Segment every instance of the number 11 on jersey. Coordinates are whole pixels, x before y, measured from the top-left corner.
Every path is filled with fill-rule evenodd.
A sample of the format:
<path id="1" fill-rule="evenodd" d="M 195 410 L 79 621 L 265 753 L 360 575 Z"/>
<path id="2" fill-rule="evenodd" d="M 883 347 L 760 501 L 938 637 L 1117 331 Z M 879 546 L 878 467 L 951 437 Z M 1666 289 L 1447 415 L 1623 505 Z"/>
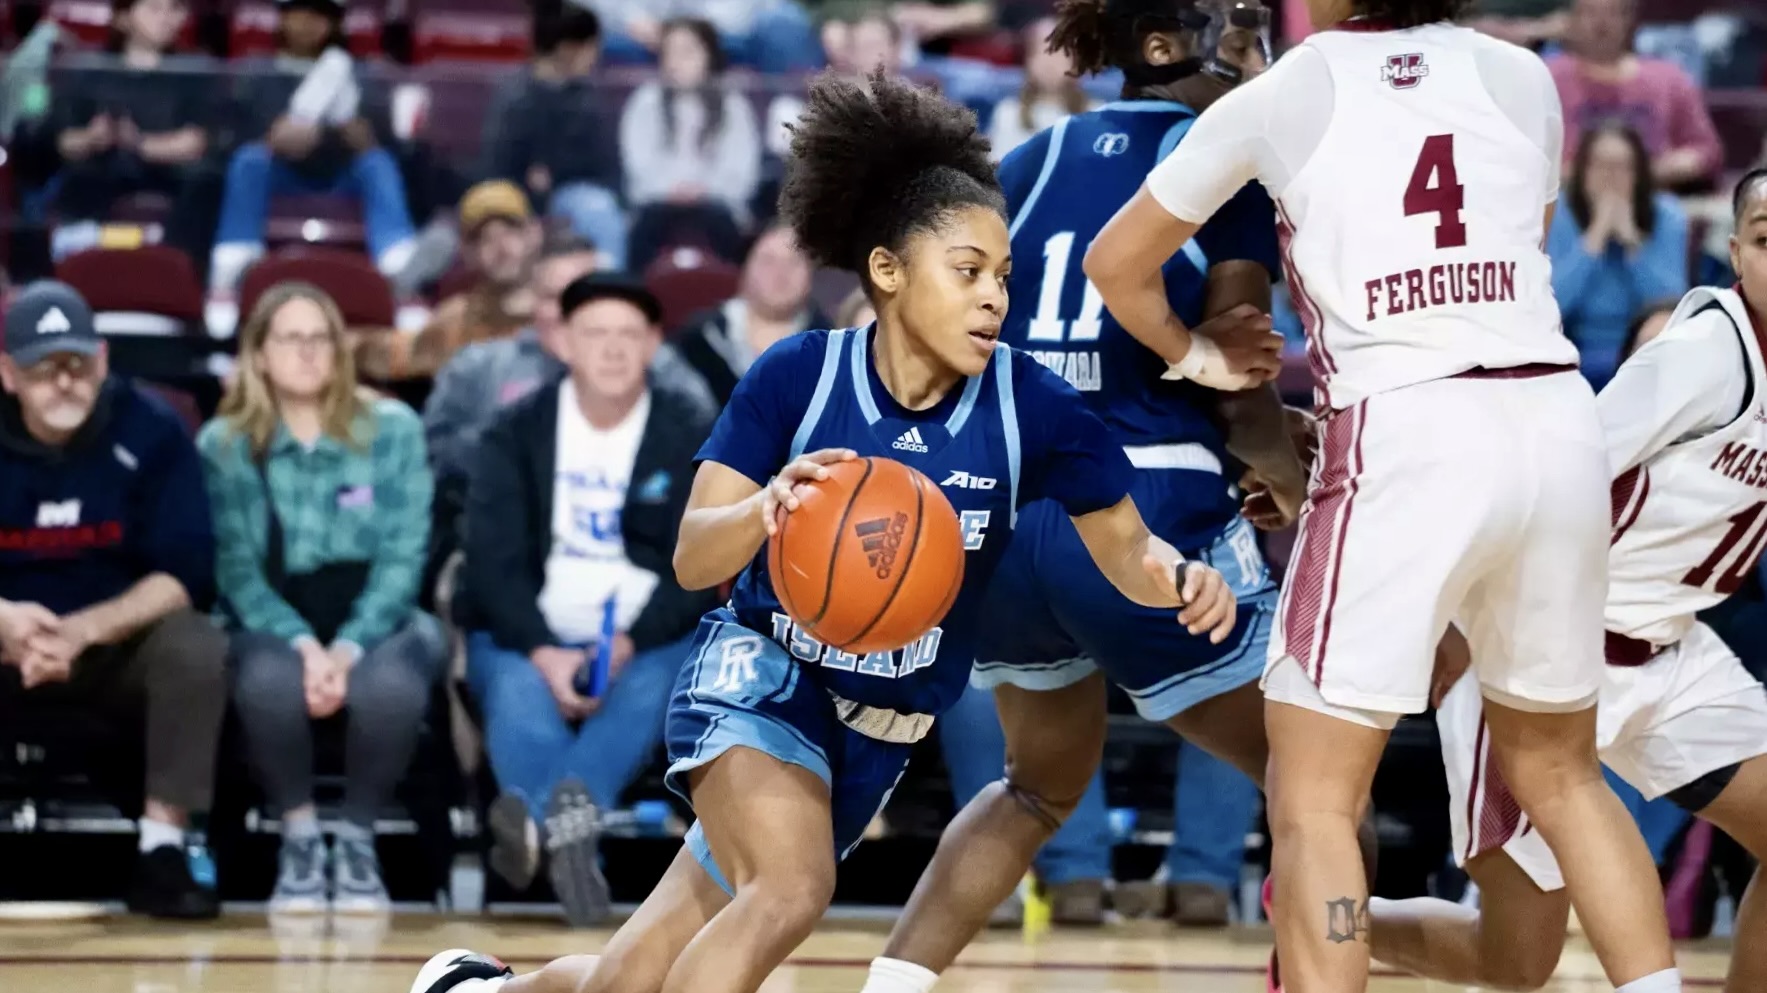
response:
<path id="1" fill-rule="evenodd" d="M 1027 340 L 1034 342 L 1093 341 L 1099 338 L 1102 330 L 1104 303 L 1101 295 L 1089 279 L 1085 281 L 1083 297 L 1079 316 L 1070 322 L 1061 318 L 1061 306 L 1076 239 L 1074 231 L 1064 231 L 1050 237 L 1044 247 L 1044 274 L 1039 291 L 1036 311 L 1027 326 Z"/>

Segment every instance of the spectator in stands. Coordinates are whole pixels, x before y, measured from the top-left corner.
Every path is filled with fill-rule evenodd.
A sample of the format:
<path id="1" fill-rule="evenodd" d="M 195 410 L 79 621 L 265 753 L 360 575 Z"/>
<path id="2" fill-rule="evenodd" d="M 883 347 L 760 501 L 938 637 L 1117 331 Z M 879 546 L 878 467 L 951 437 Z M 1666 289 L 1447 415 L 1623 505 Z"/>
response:
<path id="1" fill-rule="evenodd" d="M 724 79 L 725 57 L 715 29 L 703 19 L 670 20 L 661 30 L 660 78 L 640 86 L 627 101 L 620 124 L 620 145 L 629 198 L 636 213 L 631 240 L 631 269 L 641 272 L 680 231 L 700 231 L 714 251 L 728 259 L 740 253 L 741 229 L 749 220 L 749 203 L 759 185 L 762 150 L 757 120 L 747 96 L 729 87 Z"/>
<path id="2" fill-rule="evenodd" d="M 711 23 L 734 61 L 770 74 L 805 71 L 822 65 L 822 54 L 808 12 L 795 0 L 577 0 L 595 9 L 609 25 L 607 47 L 609 59 L 621 63 L 650 62 L 663 48 L 664 25 L 671 18 L 698 17 Z"/>
<path id="3" fill-rule="evenodd" d="M 1636 0 L 1574 0 L 1566 32 L 1567 52 L 1548 60 L 1563 103 L 1568 150 L 1578 147 L 1584 134 L 1617 119 L 1641 135 L 1657 185 L 1673 190 L 1708 184 L 1722 167 L 1723 148 L 1699 87 L 1680 66 L 1666 60 L 1637 56 L 1632 50 L 1636 24 Z"/>
<path id="4" fill-rule="evenodd" d="M 329 897 L 338 912 L 384 912 L 390 906 L 376 858 L 373 826 L 408 767 L 435 684 L 445 668 L 446 645 L 438 623 L 415 607 L 428 536 L 431 487 L 420 422 L 397 400 L 377 398 L 357 385 L 337 306 L 316 286 L 290 282 L 267 289 L 243 327 L 237 376 L 198 442 L 215 513 L 217 570 L 225 611 L 236 624 L 232 647 L 233 696 L 248 749 L 272 814 L 282 822 L 282 849 L 272 911 L 322 913 Z M 312 722 L 348 711 L 345 754 L 346 793 L 335 846 L 328 859 L 314 807 Z"/>
<path id="5" fill-rule="evenodd" d="M 744 261 L 738 295 L 713 310 L 688 322 L 687 328 L 673 343 L 684 359 L 707 384 L 720 408 L 727 403 L 736 384 L 756 358 L 776 341 L 807 329 L 827 327 L 827 318 L 818 311 L 810 297 L 813 270 L 810 261 L 799 249 L 788 225 L 773 225 L 754 239 Z"/>
<path id="6" fill-rule="evenodd" d="M 570 372 L 556 387 L 539 390 L 498 415 L 481 442 L 467 506 L 462 589 L 455 597 L 455 615 L 467 634 L 468 682 L 482 714 L 491 766 L 504 792 L 491 808 L 492 868 L 520 888 L 538 871 L 542 843 L 550 854 L 552 882 L 573 925 L 594 922 L 606 914 L 607 892 L 597 864 L 598 811 L 610 807 L 654 755 L 669 697 L 700 615 L 714 597 L 680 588 L 671 565 L 677 530 L 692 482 L 694 455 L 710 430 L 711 418 L 682 403 L 674 392 L 650 387 L 645 371 L 661 341 L 661 305 L 641 284 L 600 273 L 576 279 L 562 294 L 559 347 Z"/>
<path id="7" fill-rule="evenodd" d="M 351 197 L 361 204 L 368 248 L 378 268 L 389 276 L 401 271 L 415 252 L 415 231 L 398 162 L 384 146 L 392 136 L 382 93 L 364 90 L 344 43 L 342 0 L 278 0 L 277 55 L 266 64 L 245 64 L 236 76 L 234 138 L 242 143 L 230 160 L 211 270 L 211 284 L 220 290 L 230 289 L 250 263 L 261 255 L 272 196 L 328 194 Z"/>
<path id="8" fill-rule="evenodd" d="M 1467 23 L 1481 32 L 1521 46 L 1533 49 L 1562 40 L 1568 27 L 1570 0 L 1474 0 L 1472 14 Z"/>
<path id="9" fill-rule="evenodd" d="M 108 377 L 107 352 L 85 301 L 65 284 L 44 282 L 26 286 L 6 309 L 0 375 L 0 623 L 0 726 L 15 727 L 28 712 L 66 721 L 66 708 L 95 716 L 94 729 L 145 727 L 146 800 L 139 824 L 140 859 L 128 902 L 133 911 L 168 918 L 213 918 L 219 911 L 211 863 L 191 827 L 211 806 L 217 746 L 226 703 L 224 637 L 197 609 L 207 606 L 214 590 L 214 544 L 199 460 L 183 423 L 162 402 L 125 380 Z"/>
<path id="10" fill-rule="evenodd" d="M 544 203 L 549 214 L 567 219 L 577 234 L 605 254 L 609 267 L 625 268 L 628 222 L 619 198 L 620 162 L 614 143 L 616 130 L 598 110 L 589 78 L 601 51 L 602 27 L 596 13 L 562 0 L 542 0 L 537 4 L 533 27 L 534 56 L 529 65 L 500 84 L 492 98 L 482 137 L 485 176 L 505 179 L 524 186 L 536 203 Z"/>
<path id="11" fill-rule="evenodd" d="M 896 25 L 924 51 L 939 54 L 947 54 L 952 41 L 992 30 L 997 22 L 997 5 L 991 0 L 899 0 L 890 8 Z"/>
<path id="12" fill-rule="evenodd" d="M 1002 99 L 995 107 L 990 118 L 989 137 L 993 157 L 997 163 L 1009 152 L 1040 132 L 1068 116 L 1091 109 L 1093 102 L 1082 89 L 1073 73 L 1072 59 L 1064 53 L 1048 51 L 1047 39 L 1056 22 L 1044 17 L 1023 31 L 1025 51 L 1024 82 L 1019 94 Z"/>
<path id="13" fill-rule="evenodd" d="M 1565 195 L 1554 217 L 1548 239 L 1554 288 L 1568 335 L 1579 345 L 1584 373 L 1598 384 L 1605 382 L 1617 366 L 1627 329 L 1641 308 L 1661 298 L 1680 296 L 1689 287 L 1688 217 L 1673 196 L 1656 192 L 1643 144 L 1636 133 L 1617 123 L 1587 132 L 1575 154 Z"/>
<path id="14" fill-rule="evenodd" d="M 522 190 L 509 181 L 493 180 L 474 185 L 459 202 L 459 226 L 465 248 L 477 278 L 470 288 L 450 297 L 437 306 L 427 326 L 418 334 L 404 372 L 408 376 L 432 376 L 467 344 L 509 337 L 531 321 L 535 302 L 528 283 L 544 232 Z"/>
<path id="15" fill-rule="evenodd" d="M 184 0 L 114 0 L 112 34 L 104 61 L 59 73 L 52 94 L 57 122 L 57 146 L 63 164 L 55 200 L 60 222 L 53 241 L 57 259 L 97 244 L 99 223 L 108 219 L 116 201 L 138 193 L 158 193 L 174 201 L 167 220 L 166 241 L 195 257 L 208 255 L 212 233 L 213 213 L 204 202 L 214 197 L 200 168 L 209 148 L 209 131 L 216 107 L 207 94 L 214 80 L 197 59 L 173 55 L 189 13 Z"/>

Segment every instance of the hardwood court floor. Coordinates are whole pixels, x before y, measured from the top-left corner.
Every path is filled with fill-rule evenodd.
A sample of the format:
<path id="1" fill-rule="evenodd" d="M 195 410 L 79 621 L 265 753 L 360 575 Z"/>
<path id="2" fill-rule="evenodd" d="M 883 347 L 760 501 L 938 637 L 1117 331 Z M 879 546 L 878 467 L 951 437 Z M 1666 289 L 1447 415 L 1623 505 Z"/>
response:
<path id="1" fill-rule="evenodd" d="M 0 991 L 7 993 L 406 993 L 418 965 L 437 950 L 461 946 L 497 954 L 524 972 L 558 955 L 600 948 L 606 932 L 571 933 L 548 921 L 483 918 L 400 917 L 389 923 L 267 922 L 261 915 L 233 914 L 210 926 L 178 927 L 120 919 L 96 923 L 0 924 Z M 939 986 L 941 993 L 1260 993 L 1269 932 L 1259 929 L 1211 934 L 1180 933 L 1149 921 L 1089 931 L 1055 931 L 1030 944 L 1015 933 L 992 933 L 970 949 Z M 883 931 L 877 925 L 830 921 L 766 985 L 764 993 L 857 993 L 864 982 L 866 961 L 882 947 Z M 1726 950 L 1717 946 L 1684 948 L 1681 963 L 1695 989 L 1720 989 Z M 1567 951 L 1554 992 L 1609 990 L 1587 949 Z M 1370 984 L 1372 993 L 1445 993 L 1452 988 L 1383 973 Z"/>

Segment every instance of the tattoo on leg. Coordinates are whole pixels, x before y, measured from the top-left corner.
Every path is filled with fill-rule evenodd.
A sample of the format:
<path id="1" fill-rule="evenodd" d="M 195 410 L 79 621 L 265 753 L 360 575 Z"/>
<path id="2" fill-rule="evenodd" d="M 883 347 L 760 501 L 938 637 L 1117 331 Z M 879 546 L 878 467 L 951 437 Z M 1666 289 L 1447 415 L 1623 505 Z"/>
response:
<path id="1" fill-rule="evenodd" d="M 1366 941 L 1369 931 L 1369 904 L 1367 900 L 1358 902 L 1353 896 L 1327 901 L 1327 940 L 1340 944 L 1352 941 Z"/>

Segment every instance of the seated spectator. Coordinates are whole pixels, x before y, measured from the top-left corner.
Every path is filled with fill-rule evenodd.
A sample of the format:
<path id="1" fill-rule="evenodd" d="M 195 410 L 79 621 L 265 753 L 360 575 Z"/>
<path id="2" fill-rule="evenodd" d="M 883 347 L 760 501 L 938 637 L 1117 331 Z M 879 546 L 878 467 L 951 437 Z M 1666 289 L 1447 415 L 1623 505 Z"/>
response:
<path id="1" fill-rule="evenodd" d="M 1574 0 L 1566 34 L 1567 51 L 1548 60 L 1563 103 L 1568 150 L 1578 148 L 1583 135 L 1617 119 L 1641 135 L 1657 185 L 1677 190 L 1709 184 L 1723 165 L 1723 149 L 1700 89 L 1681 67 L 1666 60 L 1641 57 L 1632 52 L 1637 17 L 1635 0 Z"/>
<path id="2" fill-rule="evenodd" d="M 0 619 L 0 727 L 15 727 L 23 714 L 74 708 L 97 716 L 106 726 L 145 727 L 146 800 L 139 824 L 140 859 L 127 903 L 134 912 L 173 918 L 214 918 L 219 912 L 212 865 L 191 825 L 211 808 L 217 747 L 226 704 L 224 636 L 197 609 L 206 606 L 214 590 L 214 543 L 200 464 L 183 422 L 155 397 L 122 379 L 108 377 L 107 353 L 87 303 L 65 284 L 42 282 L 26 286 L 6 309 L 0 374 Z"/>
<path id="3" fill-rule="evenodd" d="M 1656 192 L 1640 137 L 1622 126 L 1610 125 L 1586 134 L 1575 156 L 1563 201 L 1554 215 L 1547 246 L 1552 262 L 1553 288 L 1563 315 L 1566 332 L 1580 348 L 1583 371 L 1597 384 L 1605 383 L 1617 366 L 1628 327 L 1642 307 L 1661 298 L 1678 297 L 1688 289 L 1688 219 L 1674 197 Z"/>
<path id="4" fill-rule="evenodd" d="M 642 285 L 614 275 L 588 275 L 566 287 L 560 304 L 564 325 L 557 343 L 570 372 L 557 386 L 540 390 L 499 414 L 482 439 L 466 508 L 464 574 L 453 612 L 467 635 L 467 679 L 482 716 L 489 761 L 503 792 L 490 809 L 491 867 L 520 889 L 538 872 L 542 848 L 549 853 L 551 881 L 573 926 L 595 922 L 607 914 L 607 888 L 598 866 L 599 810 L 611 807 L 656 751 L 671 690 L 698 621 L 715 595 L 682 590 L 671 567 L 678 526 L 691 486 L 695 453 L 710 431 L 711 419 L 682 404 L 673 392 L 649 388 L 645 371 L 661 341 L 660 304 Z"/>
<path id="5" fill-rule="evenodd" d="M 743 265 L 739 294 L 713 311 L 692 320 L 674 342 L 675 348 L 710 389 L 720 409 L 728 401 L 736 383 L 757 357 L 778 340 L 807 329 L 825 327 L 828 319 L 818 312 L 810 296 L 813 271 L 810 261 L 798 248 L 790 228 L 778 224 L 765 230 L 753 241 Z"/>
<path id="6" fill-rule="evenodd" d="M 1091 109 L 1093 102 L 1082 89 L 1073 73 L 1072 59 L 1062 52 L 1049 52 L 1046 42 L 1056 22 L 1044 17 L 1023 31 L 1025 48 L 1024 83 L 1019 94 L 1005 98 L 996 105 L 990 119 L 989 136 L 992 158 L 998 163 L 1009 152 L 1040 132 L 1067 117 Z"/>
<path id="7" fill-rule="evenodd" d="M 241 143 L 230 159 L 211 269 L 211 284 L 226 291 L 264 250 L 264 234 L 271 198 L 280 195 L 334 194 L 360 200 L 368 248 L 379 269 L 388 276 L 400 273 L 415 251 L 415 231 L 398 162 L 385 147 L 392 134 L 381 93 L 364 93 L 341 32 L 344 10 L 341 0 L 278 0 L 277 54 L 270 62 L 245 63 L 236 77 L 234 139 Z"/>
<path id="8" fill-rule="evenodd" d="M 769 74 L 799 72 L 818 68 L 822 63 L 822 53 L 808 13 L 796 0 L 580 0 L 597 11 L 608 25 L 607 56 L 615 63 L 649 63 L 661 49 L 664 23 L 671 18 L 702 16 L 716 28 L 722 44 L 735 61 Z"/>
<path id="9" fill-rule="evenodd" d="M 996 4 L 991 0 L 900 0 L 890 8 L 895 23 L 922 51 L 931 54 L 948 54 L 952 41 L 994 29 L 997 18 Z"/>
<path id="10" fill-rule="evenodd" d="M 641 272 L 680 231 L 701 231 L 714 251 L 728 259 L 740 254 L 741 228 L 749 220 L 749 203 L 760 181 L 761 141 L 753 108 L 745 96 L 727 86 L 723 76 L 727 63 L 715 31 L 708 22 L 692 18 L 670 21 L 663 27 L 659 79 L 640 86 L 627 101 L 620 124 L 620 144 L 629 199 L 637 213 L 631 238 L 630 269 Z"/>
<path id="11" fill-rule="evenodd" d="M 1471 14 L 1466 23 L 1480 32 L 1520 46 L 1538 50 L 1542 46 L 1560 41 L 1565 35 L 1569 20 L 1569 0 L 1474 0 Z"/>
<path id="12" fill-rule="evenodd" d="M 588 80 L 600 53 L 602 30 L 597 14 L 562 0 L 543 0 L 537 4 L 533 28 L 534 55 L 529 65 L 497 86 L 483 124 L 484 175 L 523 185 L 535 202 L 545 204 L 548 213 L 568 221 L 577 234 L 605 254 L 608 267 L 624 269 L 629 224 L 619 198 L 620 162 L 614 146 L 617 130 L 598 110 Z"/>
<path id="13" fill-rule="evenodd" d="M 406 377 L 432 376 L 462 348 L 471 343 L 506 338 L 531 322 L 535 302 L 529 286 L 530 273 L 543 237 L 543 227 L 533 215 L 526 195 L 512 183 L 500 180 L 478 183 L 462 197 L 458 210 L 463 248 L 478 278 L 470 289 L 442 301 L 412 345 L 411 356 L 402 370 Z"/>
<path id="14" fill-rule="evenodd" d="M 195 256 L 207 256 L 213 229 L 204 230 L 202 219 L 214 220 L 204 202 L 213 196 L 199 167 L 207 154 L 215 103 L 207 96 L 215 78 L 202 70 L 202 60 L 173 55 L 188 14 L 184 0 L 114 0 L 112 36 L 103 60 L 60 74 L 51 92 L 58 124 L 57 146 L 63 165 L 55 198 L 60 225 L 55 235 L 56 258 L 97 245 L 97 223 L 107 220 L 116 201 L 137 193 L 160 193 L 174 202 L 167 219 L 167 242 Z"/>
<path id="15" fill-rule="evenodd" d="M 283 283 L 266 291 L 243 327 L 237 377 L 198 442 L 215 511 L 217 568 L 224 609 L 235 625 L 232 647 L 233 697 L 246 743 L 271 813 L 281 822 L 282 848 L 272 912 L 322 913 L 329 897 L 338 912 L 384 913 L 390 906 L 376 858 L 373 826 L 406 771 L 447 652 L 439 624 L 415 607 L 428 536 L 431 484 L 419 421 L 408 407 L 359 388 L 346 347 L 342 317 L 324 292 L 306 283 Z M 345 797 L 335 846 L 328 857 L 314 807 L 312 722 L 346 712 Z"/>

